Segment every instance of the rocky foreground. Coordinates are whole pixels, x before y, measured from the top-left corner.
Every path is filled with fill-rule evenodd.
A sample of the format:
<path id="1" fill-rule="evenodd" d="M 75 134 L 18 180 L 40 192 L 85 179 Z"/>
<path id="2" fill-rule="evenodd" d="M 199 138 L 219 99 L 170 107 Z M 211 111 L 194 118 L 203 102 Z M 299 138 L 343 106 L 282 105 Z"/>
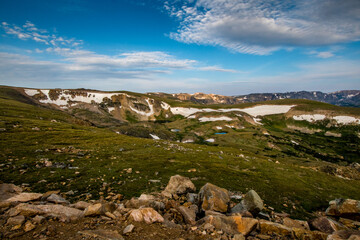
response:
<path id="1" fill-rule="evenodd" d="M 0 183 L 0 239 L 179 239 L 272 239 L 327 239 L 339 240 L 346 239 L 353 240 L 360 239 L 360 201 L 349 199 L 337 199 L 330 202 L 326 212 L 318 212 L 314 214 L 314 218 L 308 221 L 291 219 L 288 213 L 276 213 L 274 209 L 265 205 L 260 197 L 255 191 L 251 190 L 244 195 L 231 195 L 227 190 L 209 183 L 205 184 L 197 194 L 194 184 L 188 178 L 177 175 L 171 177 L 167 186 L 162 193 L 143 194 L 138 198 L 123 200 L 120 194 L 107 199 L 93 200 L 88 202 L 80 201 L 73 204 L 67 201 L 59 191 L 50 191 L 44 194 L 24 192 L 21 188 L 12 184 Z"/>

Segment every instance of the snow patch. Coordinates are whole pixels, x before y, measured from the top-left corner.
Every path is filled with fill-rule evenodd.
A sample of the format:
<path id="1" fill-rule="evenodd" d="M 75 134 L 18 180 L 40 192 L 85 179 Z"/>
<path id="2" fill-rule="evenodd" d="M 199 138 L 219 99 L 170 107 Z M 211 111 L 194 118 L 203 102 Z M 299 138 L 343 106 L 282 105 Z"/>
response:
<path id="1" fill-rule="evenodd" d="M 166 110 L 168 110 L 170 107 L 170 105 L 164 102 L 161 102 L 161 107 Z"/>
<path id="2" fill-rule="evenodd" d="M 149 116 L 148 117 L 154 114 L 154 111 L 153 106 L 149 101 L 149 99 L 144 100 L 146 101 L 150 109 L 150 112 L 144 112 L 136 109 L 130 106 L 130 109 L 138 114 L 145 116 Z"/>
<path id="3" fill-rule="evenodd" d="M 350 116 L 336 116 L 334 117 L 329 117 L 329 119 L 333 119 L 334 120 L 339 124 L 360 124 L 360 119 Z M 304 120 L 309 122 L 313 122 L 322 120 L 326 119 L 326 116 L 322 114 L 315 114 L 311 115 L 303 115 L 293 116 L 293 119 L 299 121 Z"/>
<path id="4" fill-rule="evenodd" d="M 199 121 L 202 122 L 219 121 L 232 121 L 233 119 L 229 117 L 223 116 L 219 117 L 203 117 L 199 118 Z"/>
<path id="5" fill-rule="evenodd" d="M 203 108 L 205 109 L 192 108 L 176 107 L 170 109 L 173 114 L 179 114 L 185 117 L 187 117 L 193 114 L 200 112 L 226 112 L 224 113 L 238 111 L 244 112 L 254 117 L 258 116 L 262 116 L 275 114 L 279 114 L 288 112 L 291 108 L 295 106 L 296 105 L 259 105 L 261 106 L 257 106 L 243 109 L 239 108 L 216 109 Z"/>
<path id="6" fill-rule="evenodd" d="M 258 118 L 253 118 L 253 119 L 256 124 L 263 125 L 261 122 L 262 119 Z"/>
<path id="7" fill-rule="evenodd" d="M 351 124 L 355 123 L 360 124 L 360 119 L 354 118 L 356 117 L 346 116 L 336 116 L 332 118 L 336 121 L 338 122 L 336 123 L 343 124 Z"/>
<path id="8" fill-rule="evenodd" d="M 108 107 L 108 111 L 111 112 L 115 110 L 115 107 Z"/>
<path id="9" fill-rule="evenodd" d="M 155 140 L 160 140 L 160 139 L 157 135 L 151 134 L 149 135 Z"/>
<path id="10" fill-rule="evenodd" d="M 201 109 L 193 108 L 176 107 L 172 108 L 170 108 L 170 110 L 173 114 L 177 114 L 181 115 L 185 117 L 187 117 L 195 113 L 203 111 Z"/>
<path id="11" fill-rule="evenodd" d="M 26 94 L 30 96 L 35 96 L 33 95 L 39 94 L 39 91 L 34 89 L 26 89 L 24 90 Z"/>
<path id="12" fill-rule="evenodd" d="M 195 141 L 191 139 L 186 140 L 182 141 L 182 143 L 193 143 Z"/>
<path id="13" fill-rule="evenodd" d="M 262 116 L 276 114 L 280 114 L 287 113 L 291 108 L 295 106 L 296 105 L 259 105 L 261 106 L 250 107 L 252 108 L 247 108 L 239 110 L 240 111 L 245 112 L 250 115 L 254 117 L 258 116 Z"/>
<path id="14" fill-rule="evenodd" d="M 304 121 L 313 122 L 323 120 L 327 117 L 326 116 L 322 114 L 318 114 L 308 115 L 304 114 L 304 115 L 293 116 L 293 119 L 299 121 L 306 120 Z"/>
<path id="15" fill-rule="evenodd" d="M 204 140 L 207 142 L 211 142 L 211 143 L 215 142 L 215 139 L 211 138 L 209 139 Z"/>
<path id="16" fill-rule="evenodd" d="M 38 100 L 42 103 L 47 103 L 54 104 L 60 106 L 64 106 L 69 104 L 69 101 L 73 102 L 77 102 L 92 103 L 92 102 L 99 103 L 103 102 L 104 97 L 105 98 L 109 98 L 110 100 L 112 96 L 119 95 L 123 95 L 123 93 L 105 93 L 91 92 L 87 92 L 87 96 L 79 95 L 72 95 L 66 90 L 62 90 L 57 99 L 55 100 L 51 100 L 49 96 L 49 91 L 51 90 L 42 89 L 44 90 L 40 90 L 43 94 L 47 96 L 47 100 Z"/>
<path id="17" fill-rule="evenodd" d="M 220 126 L 216 126 L 216 129 L 221 130 L 223 128 Z"/>

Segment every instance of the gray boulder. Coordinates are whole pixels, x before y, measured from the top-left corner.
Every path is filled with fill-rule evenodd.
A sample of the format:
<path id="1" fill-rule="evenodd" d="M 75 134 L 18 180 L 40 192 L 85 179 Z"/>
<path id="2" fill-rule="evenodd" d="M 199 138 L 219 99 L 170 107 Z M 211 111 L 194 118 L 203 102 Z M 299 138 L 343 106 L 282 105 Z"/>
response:
<path id="1" fill-rule="evenodd" d="M 260 197 L 254 190 L 250 190 L 245 196 L 243 200 L 238 204 L 231 209 L 231 213 L 243 213 L 248 211 L 249 212 L 254 215 L 256 215 L 263 209 L 264 205 L 263 206 L 263 201 Z"/>

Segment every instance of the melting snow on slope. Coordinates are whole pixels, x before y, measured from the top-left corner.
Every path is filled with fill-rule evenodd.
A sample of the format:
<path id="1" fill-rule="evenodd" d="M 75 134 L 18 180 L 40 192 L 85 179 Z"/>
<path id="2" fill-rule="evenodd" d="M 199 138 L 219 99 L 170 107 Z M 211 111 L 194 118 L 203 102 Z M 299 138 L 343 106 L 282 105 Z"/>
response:
<path id="1" fill-rule="evenodd" d="M 303 120 L 310 122 L 319 121 L 319 120 L 323 120 L 327 117 L 325 115 L 321 114 L 315 114 L 311 115 L 303 115 L 293 116 L 293 119 L 296 120 L 300 121 Z"/>
<path id="2" fill-rule="evenodd" d="M 184 116 L 187 117 L 195 113 L 202 112 L 228 112 L 239 111 L 244 112 L 250 115 L 255 117 L 258 116 L 262 116 L 274 114 L 279 114 L 288 112 L 291 108 L 295 106 L 296 105 L 261 105 L 260 106 L 256 106 L 254 107 L 241 109 L 241 108 L 216 109 L 211 109 L 207 108 L 203 109 L 193 108 L 188 108 L 180 107 L 170 108 L 171 112 L 174 114 L 179 114 Z"/>
<path id="3" fill-rule="evenodd" d="M 199 118 L 199 121 L 202 122 L 219 121 L 232 121 L 233 119 L 229 117 L 223 116 L 219 117 L 203 117 Z"/>
<path id="4" fill-rule="evenodd" d="M 105 93 L 91 92 L 87 92 L 87 96 L 80 95 L 72 95 L 68 93 L 66 93 L 66 90 L 61 92 L 61 93 L 56 100 L 51 100 L 49 96 L 49 91 L 51 90 L 39 90 L 47 96 L 47 100 L 40 100 L 40 102 L 44 103 L 48 103 L 55 104 L 61 106 L 67 105 L 69 100 L 70 101 L 76 101 L 81 102 L 90 103 L 93 101 L 97 103 L 102 103 L 104 98 L 109 98 L 110 100 L 112 96 L 117 95 L 122 95 L 122 93 Z"/>
<path id="5" fill-rule="evenodd" d="M 150 116 L 154 114 L 154 111 L 153 106 L 149 101 L 149 99 L 144 100 L 147 102 L 150 109 L 150 112 L 144 112 L 136 109 L 130 106 L 130 109 L 138 114 L 146 116 Z"/>
<path id="6" fill-rule="evenodd" d="M 328 118 L 331 119 L 335 120 L 338 124 L 352 124 L 357 123 L 355 124 L 360 124 L 360 119 L 354 117 L 348 116 L 334 116 L 336 117 L 332 117 Z M 316 114 L 312 115 L 303 115 L 293 116 L 294 121 L 295 120 L 300 120 L 298 121 L 304 120 L 309 122 L 313 122 L 322 120 L 326 119 L 326 116 L 322 114 Z"/>
<path id="7" fill-rule="evenodd" d="M 253 118 L 253 119 L 256 124 L 263 125 L 261 122 L 262 119 L 258 118 Z"/>
<path id="8" fill-rule="evenodd" d="M 157 135 L 151 134 L 149 135 L 155 140 L 160 140 L 160 139 Z"/>
<path id="9" fill-rule="evenodd" d="M 34 89 L 26 89 L 24 90 L 27 95 L 32 96 L 33 96 L 39 93 L 39 91 Z"/>
<path id="10" fill-rule="evenodd" d="M 278 114 L 287 113 L 291 108 L 295 106 L 296 105 L 262 105 L 253 107 L 249 108 L 241 109 L 238 110 L 246 113 L 254 117 L 259 116 L 263 116 L 267 115 Z"/>
<path id="11" fill-rule="evenodd" d="M 198 112 L 202 112 L 202 109 L 194 108 L 175 107 L 174 108 L 170 108 L 170 110 L 173 114 L 177 114 L 181 115 L 185 117 L 187 117 L 193 114 Z"/>
<path id="12" fill-rule="evenodd" d="M 170 105 L 164 102 L 161 102 L 161 107 L 166 110 L 168 110 L 170 107 Z"/>
<path id="13" fill-rule="evenodd" d="M 211 138 L 209 139 L 204 140 L 207 142 L 211 142 L 211 143 L 215 142 L 215 139 Z"/>
<path id="14" fill-rule="evenodd" d="M 356 117 L 346 116 L 336 116 L 332 118 L 338 122 L 338 123 L 343 124 L 348 124 L 355 123 L 360 124 L 360 119 L 354 118 Z"/>

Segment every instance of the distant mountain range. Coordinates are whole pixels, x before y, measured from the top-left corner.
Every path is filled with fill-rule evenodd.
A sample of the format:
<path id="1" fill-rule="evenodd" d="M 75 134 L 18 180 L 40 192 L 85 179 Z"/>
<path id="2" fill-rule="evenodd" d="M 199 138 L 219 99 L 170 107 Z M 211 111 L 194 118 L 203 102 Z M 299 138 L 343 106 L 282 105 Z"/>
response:
<path id="1" fill-rule="evenodd" d="M 193 94 L 182 93 L 178 94 L 172 94 L 172 96 L 182 101 L 187 100 L 195 103 L 206 104 L 228 104 L 249 103 L 263 101 L 283 99 L 305 99 L 323 102 L 339 106 L 360 107 L 360 90 L 345 90 L 329 93 L 325 93 L 318 91 L 301 91 L 297 92 L 275 93 L 257 93 L 245 95 L 233 96 L 227 96 L 212 94 L 197 93 Z M 162 93 L 156 93 L 160 95 Z"/>

